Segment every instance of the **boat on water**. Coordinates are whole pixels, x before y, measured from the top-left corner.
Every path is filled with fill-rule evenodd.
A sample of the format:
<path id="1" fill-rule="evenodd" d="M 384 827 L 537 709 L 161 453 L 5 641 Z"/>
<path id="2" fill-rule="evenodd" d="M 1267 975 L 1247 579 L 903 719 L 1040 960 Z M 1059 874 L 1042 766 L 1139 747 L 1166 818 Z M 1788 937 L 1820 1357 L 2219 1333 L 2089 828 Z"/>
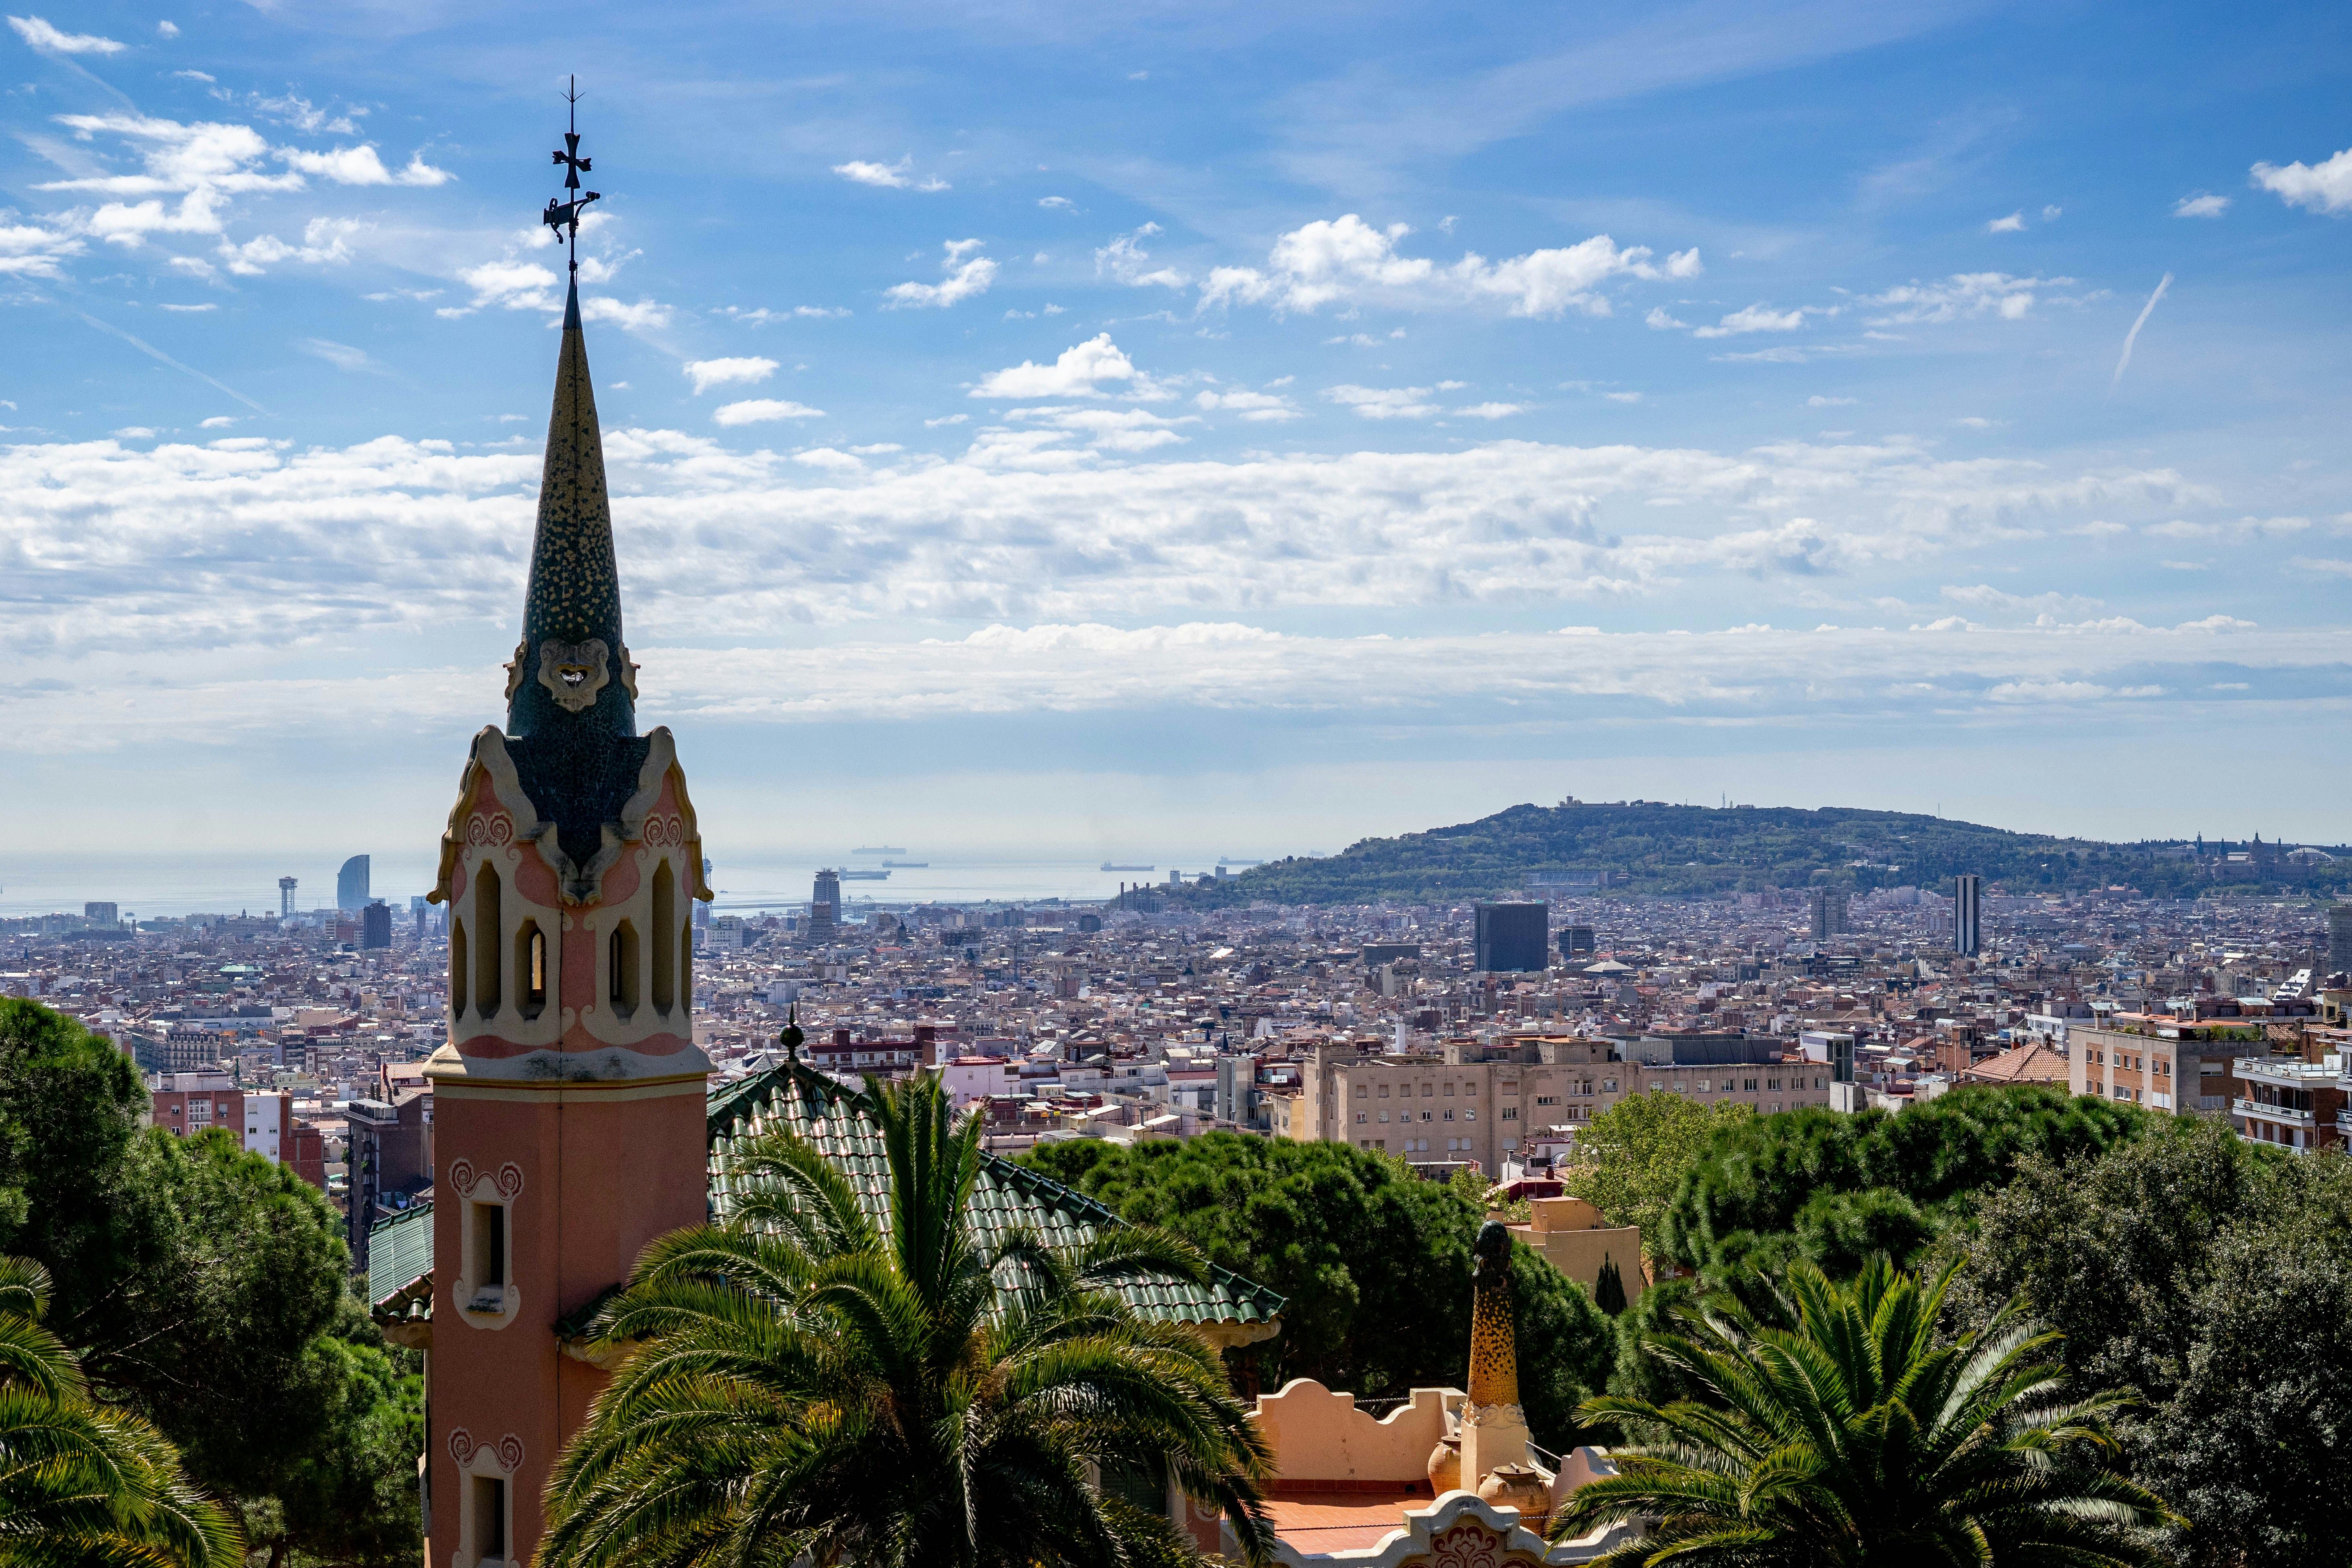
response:
<path id="1" fill-rule="evenodd" d="M 877 855 L 881 856 L 900 855 L 908 852 L 905 847 L 861 847 L 854 849 L 853 853 L 859 855 Z"/>
<path id="2" fill-rule="evenodd" d="M 891 875 L 890 871 L 882 869 L 844 869 L 837 873 L 842 881 L 856 880 L 885 880 Z"/>
<path id="3" fill-rule="evenodd" d="M 1156 866 L 1116 864 L 1106 860 L 1100 867 L 1100 870 L 1106 872 L 1150 872 L 1156 871 Z"/>
<path id="4" fill-rule="evenodd" d="M 929 868 L 929 862 L 908 862 L 886 859 L 883 863 L 885 867 L 894 868 Z"/>

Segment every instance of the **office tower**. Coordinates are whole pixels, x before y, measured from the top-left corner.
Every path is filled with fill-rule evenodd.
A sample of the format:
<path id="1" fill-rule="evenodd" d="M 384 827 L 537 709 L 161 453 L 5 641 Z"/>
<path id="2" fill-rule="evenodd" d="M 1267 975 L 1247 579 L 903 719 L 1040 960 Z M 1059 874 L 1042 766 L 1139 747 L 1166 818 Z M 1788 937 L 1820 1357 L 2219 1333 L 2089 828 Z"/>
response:
<path id="1" fill-rule="evenodd" d="M 1954 952 L 1958 955 L 1974 956 L 1979 952 L 1981 939 L 1981 876 L 1962 873 L 1955 878 Z M 2347 935 L 2352 935 L 2352 928 L 2347 928 Z"/>
<path id="2" fill-rule="evenodd" d="M 1810 890 L 1811 934 L 1817 940 L 1848 933 L 1849 929 L 1847 910 L 1848 895 L 1844 890 L 1828 887 L 1816 887 Z"/>
<path id="3" fill-rule="evenodd" d="M 392 910 L 382 900 L 368 904 L 362 911 L 362 930 L 361 945 L 363 950 L 390 948 L 392 941 Z"/>
<path id="4" fill-rule="evenodd" d="M 349 858 L 339 870 L 337 881 L 337 910 L 355 913 L 364 909 L 370 900 L 370 858 L 364 854 Z"/>
<path id="5" fill-rule="evenodd" d="M 698 900 L 693 904 L 692 921 L 696 927 L 707 927 L 710 920 L 710 906 L 708 901 Z M 712 862 L 707 856 L 702 861 L 702 879 L 706 887 L 711 886 Z"/>
<path id="6" fill-rule="evenodd" d="M 1568 925 L 1560 928 L 1558 940 L 1562 960 L 1572 962 L 1579 957 L 1591 955 L 1596 950 L 1595 930 L 1591 925 Z"/>
<path id="7" fill-rule="evenodd" d="M 1548 905 L 1541 901 L 1480 903 L 1475 905 L 1475 967 L 1481 972 L 1517 972 L 1540 971 L 1547 968 Z"/>
<path id="8" fill-rule="evenodd" d="M 278 879 L 278 885 L 281 894 L 280 911 L 281 919 L 290 919 L 295 911 L 295 892 L 298 886 L 298 879 L 289 876 Z"/>
<path id="9" fill-rule="evenodd" d="M 841 897 L 839 877 L 833 868 L 820 869 L 815 877 L 807 933 L 813 941 L 831 941 L 837 929 Z"/>
<path id="10" fill-rule="evenodd" d="M 2326 968 L 2329 973 L 2352 972 L 2352 905 L 2338 903 L 2330 907 L 2328 913 L 2328 942 Z"/>
<path id="11" fill-rule="evenodd" d="M 698 823 L 670 731 L 637 728 L 635 666 L 626 647 L 605 473 L 576 286 L 567 295 L 519 645 L 504 683 L 509 714 L 475 735 L 440 852 L 433 900 L 450 909 L 448 1038 L 424 1068 L 433 1089 L 432 1334 L 425 1410 L 430 1564 L 528 1563 L 540 1548 L 549 1475 L 603 1381 L 583 1359 L 573 1319 L 656 1237 L 709 1218 L 705 1102 L 710 1062 L 691 1038 L 691 900 L 707 897 Z"/>
<path id="12" fill-rule="evenodd" d="M 90 901 L 85 903 L 85 919 L 93 924 L 116 925 L 120 923 L 119 904 L 110 901 Z"/>

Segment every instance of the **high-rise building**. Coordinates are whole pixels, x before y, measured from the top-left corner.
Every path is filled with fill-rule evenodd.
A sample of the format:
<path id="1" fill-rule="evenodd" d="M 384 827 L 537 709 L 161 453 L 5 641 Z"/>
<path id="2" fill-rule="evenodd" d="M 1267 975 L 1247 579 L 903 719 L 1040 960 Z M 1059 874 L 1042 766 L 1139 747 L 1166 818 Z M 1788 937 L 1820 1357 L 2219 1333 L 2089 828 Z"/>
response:
<path id="1" fill-rule="evenodd" d="M 1590 955 L 1596 952 L 1595 930 L 1591 925 L 1573 924 L 1561 927 L 1558 934 L 1559 949 L 1563 959 L 1572 963 L 1578 957 Z"/>
<path id="2" fill-rule="evenodd" d="M 840 880 L 836 871 L 831 868 L 819 869 L 815 876 L 807 933 L 814 940 L 824 941 L 832 939 L 838 928 L 840 901 Z"/>
<path id="3" fill-rule="evenodd" d="M 85 919 L 94 924 L 115 925 L 120 923 L 119 906 L 115 901 L 89 901 L 85 903 Z"/>
<path id="4" fill-rule="evenodd" d="M 1848 933 L 1848 895 L 1843 889 L 1822 886 L 1810 889 L 1811 936 L 1818 940 Z"/>
<path id="5" fill-rule="evenodd" d="M 1481 972 L 1538 972 L 1548 968 L 1548 905 L 1540 901 L 1477 903 L 1475 907 L 1475 967 Z"/>
<path id="6" fill-rule="evenodd" d="M 298 886 L 298 879 L 290 876 L 278 878 L 278 885 L 281 894 L 280 908 L 280 919 L 290 919 L 295 911 L 295 892 Z"/>
<path id="7" fill-rule="evenodd" d="M 2338 903 L 2330 907 L 2328 913 L 2328 952 L 2326 966 L 2328 973 L 2352 973 L 2352 904 Z"/>
<path id="8" fill-rule="evenodd" d="M 340 868 L 337 880 L 337 909 L 348 912 L 356 912 L 364 909 L 370 900 L 370 856 L 359 855 L 351 858 Z"/>
<path id="9" fill-rule="evenodd" d="M 1979 952 L 1981 941 L 1981 876 L 1962 873 L 1955 878 L 1954 904 L 1954 952 L 1963 956 L 1974 956 Z"/>
<path id="10" fill-rule="evenodd" d="M 708 902 L 698 900 L 694 905 L 692 913 L 694 925 L 698 927 L 707 927 L 710 919 L 710 907 Z M 702 862 L 702 879 L 705 886 L 711 886 L 712 862 L 707 856 Z"/>
<path id="11" fill-rule="evenodd" d="M 373 900 L 362 910 L 362 949 L 388 949 L 392 943 L 392 910 L 383 900 Z"/>
<path id="12" fill-rule="evenodd" d="M 430 1540 L 425 1561 L 438 1567 L 530 1562 L 543 1535 L 542 1500 L 553 1465 L 605 1381 L 567 1321 L 618 1280 L 652 1238 L 709 1218 L 705 1100 L 711 1063 L 692 1039 L 690 900 L 708 898 L 699 829 L 670 731 L 637 730 L 635 668 L 625 643 L 606 478 L 575 279 L 566 300 L 520 640 L 507 675 L 507 723 L 476 734 L 440 849 L 433 900 L 450 908 L 448 1039 L 425 1065 L 433 1097 L 428 1471 Z"/>

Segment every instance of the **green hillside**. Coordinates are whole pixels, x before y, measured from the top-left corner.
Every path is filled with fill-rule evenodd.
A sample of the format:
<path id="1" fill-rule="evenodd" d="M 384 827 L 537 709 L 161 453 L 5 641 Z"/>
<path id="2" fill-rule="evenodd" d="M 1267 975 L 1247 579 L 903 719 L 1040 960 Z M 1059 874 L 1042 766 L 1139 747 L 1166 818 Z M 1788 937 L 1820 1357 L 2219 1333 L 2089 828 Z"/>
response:
<path id="1" fill-rule="evenodd" d="M 1361 840 L 1336 856 L 1266 862 L 1217 885 L 1192 889 L 1181 895 L 1193 907 L 1221 907 L 1261 899 L 1281 903 L 1437 902 L 1513 894 L 1531 881 L 1576 881 L 1615 873 L 1620 891 L 1638 896 L 1685 897 L 1831 881 L 1859 890 L 1906 884 L 1943 889 L 1958 873 L 1976 873 L 2014 893 L 2124 885 L 2156 897 L 2193 897 L 2204 892 L 2330 892 L 2352 878 L 2352 859 L 2289 859 L 2265 845 L 2252 862 L 2229 862 L 2224 853 L 2244 846 L 2175 842 L 2120 844 L 2021 833 L 1922 815 L 1847 808 L 1704 807 L 1645 802 L 1606 805 L 1570 802 L 1552 808 L 1523 804 L 1474 822 L 1391 838 Z"/>

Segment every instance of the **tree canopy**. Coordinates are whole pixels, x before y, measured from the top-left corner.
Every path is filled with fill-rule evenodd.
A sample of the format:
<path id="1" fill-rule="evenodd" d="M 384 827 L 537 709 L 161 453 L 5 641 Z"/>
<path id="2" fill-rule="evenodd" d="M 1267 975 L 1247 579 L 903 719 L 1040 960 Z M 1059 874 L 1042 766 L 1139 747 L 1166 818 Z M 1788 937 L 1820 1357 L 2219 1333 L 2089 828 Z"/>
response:
<path id="1" fill-rule="evenodd" d="M 1612 1226 L 1641 1226 L 1645 1247 L 1654 1249 L 1659 1226 L 1667 1206 L 1716 1132 L 1754 1121 L 1752 1107 L 1727 1101 L 1708 1105 L 1677 1094 L 1654 1091 L 1628 1097 L 1607 1108 L 1578 1131 L 1574 1162 L 1561 1173 L 1564 1191 L 1594 1204 Z"/>
<path id="2" fill-rule="evenodd" d="M 1129 1221 L 1164 1227 L 1195 1244 L 1212 1259 L 1287 1297 L 1282 1331 L 1274 1340 L 1227 1353 L 1241 1374 L 1268 1387 L 1302 1376 L 1367 1397 L 1401 1395 L 1414 1386 L 1460 1386 L 1466 1376 L 1474 1244 L 1484 1209 L 1450 1184 L 1421 1180 L 1402 1161 L 1334 1142 L 1295 1142 L 1215 1132 L 1191 1140 L 1118 1146 L 1093 1139 L 1045 1144 L 1024 1157 L 1027 1163 L 1103 1203 Z M 1609 1321 L 1584 1290 L 1522 1246 L 1512 1258 L 1521 1392 L 1537 1440 L 1556 1449 L 1575 1440 L 1577 1403 L 1606 1384 L 1615 1341 Z"/>
<path id="3" fill-rule="evenodd" d="M 1963 1086 L 1895 1113 L 1869 1110 L 1848 1114 L 1814 1107 L 1729 1123 L 1712 1134 L 1664 1209 L 1653 1247 L 1658 1256 L 1717 1279 L 1776 1270 L 1796 1257 L 1811 1260 L 1833 1276 L 1852 1275 L 1872 1253 L 1885 1252 L 1899 1264 L 1914 1258 L 1950 1225 L 1969 1219 L 1981 1193 L 2007 1184 L 2020 1160 L 2032 1154 L 2063 1161 L 2140 1137 L 2149 1117 L 2137 1107 L 2042 1088 Z"/>
<path id="4" fill-rule="evenodd" d="M 178 1447 L 194 1480 L 240 1510 L 248 1540 L 278 1559 L 291 1553 L 383 1563 L 412 1560 L 419 1530 L 413 1463 L 423 1444 L 421 1382 L 409 1354 L 386 1348 L 351 1289 L 338 1218 L 321 1194 L 218 1129 L 187 1139 L 137 1125 L 146 1097 L 133 1064 L 70 1019 L 26 1001 L 0 1002 L 0 1247 L 37 1260 L 56 1284 L 48 1324 L 77 1353 L 95 1397 L 146 1417 Z"/>
<path id="5" fill-rule="evenodd" d="M 2352 1433 L 2352 1159 L 2329 1150 L 2297 1157 L 2241 1139 L 2221 1120 L 2167 1121 L 2159 1133 L 2067 1163 L 2039 1153 L 2023 1157 L 2016 1183 L 1981 1202 L 1960 1294 L 1960 1316 L 1980 1321 L 2012 1290 L 2065 1335 L 2065 1361 L 2080 1378 L 2134 1388 L 2142 1402 L 2116 1423 L 2134 1472 L 2194 1521 L 2178 1549 L 2186 1561 L 2210 1568 L 2258 1568 L 2352 1560 L 2352 1518 L 2343 1507 L 2343 1468 Z"/>

